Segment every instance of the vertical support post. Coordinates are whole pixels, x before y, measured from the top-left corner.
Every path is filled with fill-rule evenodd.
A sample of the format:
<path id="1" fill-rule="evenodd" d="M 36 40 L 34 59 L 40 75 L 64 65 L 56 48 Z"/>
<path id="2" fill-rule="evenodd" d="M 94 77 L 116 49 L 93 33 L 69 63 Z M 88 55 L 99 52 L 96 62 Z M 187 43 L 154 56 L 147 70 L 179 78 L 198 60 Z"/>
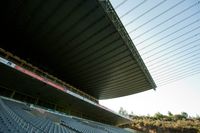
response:
<path id="1" fill-rule="evenodd" d="M 35 102 L 35 106 L 36 105 L 38 104 L 39 98 L 37 98 Z"/>
<path id="2" fill-rule="evenodd" d="M 58 109 L 57 108 L 57 105 L 55 103 L 54 110 Z"/>
<path id="3" fill-rule="evenodd" d="M 10 97 L 11 98 L 13 98 L 15 94 L 16 91 L 13 91 Z"/>

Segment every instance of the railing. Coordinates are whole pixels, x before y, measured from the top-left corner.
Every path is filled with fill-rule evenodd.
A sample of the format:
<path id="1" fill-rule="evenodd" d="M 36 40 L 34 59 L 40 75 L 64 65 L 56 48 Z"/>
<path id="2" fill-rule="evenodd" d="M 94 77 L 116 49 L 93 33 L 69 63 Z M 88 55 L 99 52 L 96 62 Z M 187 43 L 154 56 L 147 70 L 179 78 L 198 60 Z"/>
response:
<path id="1" fill-rule="evenodd" d="M 71 91 L 84 97 L 96 103 L 98 103 L 98 100 L 92 96 L 91 96 L 84 92 L 78 89 L 63 81 L 48 73 L 42 70 L 37 67 L 36 67 L 22 59 L 21 59 L 18 57 L 9 52 L 4 50 L 5 49 L 0 48 L 0 56 L 2 56 L 23 68 L 28 70 L 48 80 L 49 81 L 50 81 L 64 87 L 65 88 L 66 88 Z"/>

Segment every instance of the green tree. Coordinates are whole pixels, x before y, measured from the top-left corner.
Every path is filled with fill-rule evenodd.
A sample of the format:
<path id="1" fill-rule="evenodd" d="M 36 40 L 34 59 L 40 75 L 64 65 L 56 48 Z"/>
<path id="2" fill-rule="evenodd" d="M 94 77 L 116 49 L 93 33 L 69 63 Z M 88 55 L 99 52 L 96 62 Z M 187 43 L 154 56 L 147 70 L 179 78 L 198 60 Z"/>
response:
<path id="1" fill-rule="evenodd" d="M 188 118 L 188 114 L 185 112 L 181 112 L 181 116 L 184 118 Z"/>
<path id="2" fill-rule="evenodd" d="M 195 119 L 200 121 L 200 117 L 197 113 Z"/>
<path id="3" fill-rule="evenodd" d="M 168 110 L 168 115 L 169 117 L 173 117 L 173 114 L 169 111 Z"/>
<path id="4" fill-rule="evenodd" d="M 159 112 L 155 113 L 154 117 L 157 119 L 161 119 L 164 118 L 164 115 Z"/>
<path id="5" fill-rule="evenodd" d="M 128 116 L 128 112 L 124 109 L 121 107 L 120 108 L 118 113 L 124 116 Z"/>
<path id="6" fill-rule="evenodd" d="M 130 114 L 130 115 L 134 116 L 134 114 L 132 110 Z"/>

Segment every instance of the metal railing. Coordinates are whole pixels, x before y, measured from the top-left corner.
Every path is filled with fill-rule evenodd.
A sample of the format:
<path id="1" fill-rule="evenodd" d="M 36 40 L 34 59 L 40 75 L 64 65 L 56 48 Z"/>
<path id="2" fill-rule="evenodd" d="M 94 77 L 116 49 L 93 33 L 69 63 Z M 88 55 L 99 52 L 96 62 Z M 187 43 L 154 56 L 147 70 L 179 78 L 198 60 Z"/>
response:
<path id="1" fill-rule="evenodd" d="M 34 73 L 40 76 L 41 77 L 45 78 L 47 80 L 64 87 L 65 89 L 66 87 L 68 91 L 69 90 L 84 97 L 85 98 L 86 98 L 96 103 L 98 103 L 98 100 L 92 96 L 76 88 L 65 82 L 50 74 L 29 63 L 22 59 L 21 59 L 18 57 L 9 52 L 4 50 L 5 49 L 0 48 L 0 56 L 2 56 L 10 61 L 11 61 L 17 65 Z"/>

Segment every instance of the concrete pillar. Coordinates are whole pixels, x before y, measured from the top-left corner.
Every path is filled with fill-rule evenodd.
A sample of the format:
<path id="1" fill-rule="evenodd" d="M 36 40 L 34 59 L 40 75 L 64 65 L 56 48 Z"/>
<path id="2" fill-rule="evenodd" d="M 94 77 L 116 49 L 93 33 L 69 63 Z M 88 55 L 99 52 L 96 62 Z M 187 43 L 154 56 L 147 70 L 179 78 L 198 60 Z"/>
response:
<path id="1" fill-rule="evenodd" d="M 36 105 L 38 104 L 39 98 L 37 98 L 35 102 L 35 106 Z"/>
<path id="2" fill-rule="evenodd" d="M 15 91 L 13 91 L 10 97 L 11 98 L 13 98 L 15 94 Z"/>

